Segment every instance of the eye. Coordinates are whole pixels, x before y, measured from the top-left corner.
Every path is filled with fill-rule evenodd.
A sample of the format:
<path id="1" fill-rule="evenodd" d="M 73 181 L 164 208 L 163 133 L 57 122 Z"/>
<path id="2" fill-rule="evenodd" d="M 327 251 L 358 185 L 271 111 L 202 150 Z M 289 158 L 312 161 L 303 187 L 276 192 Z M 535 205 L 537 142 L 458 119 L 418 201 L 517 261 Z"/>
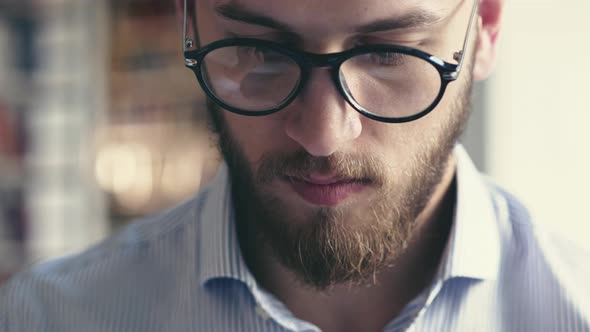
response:
<path id="1" fill-rule="evenodd" d="M 400 53 L 394 52 L 377 52 L 368 54 L 367 55 L 372 63 L 382 66 L 398 66 L 403 64 L 404 62 L 405 55 Z"/>
<path id="2" fill-rule="evenodd" d="M 237 53 L 243 58 L 254 59 L 258 61 L 263 61 L 264 59 L 264 51 L 260 52 L 262 51 L 258 48 L 253 46 L 237 46 Z"/>
<path id="3" fill-rule="evenodd" d="M 238 54 L 243 57 L 253 60 L 259 63 L 274 63 L 278 62 L 285 61 L 285 56 L 269 48 L 264 47 L 250 46 L 238 46 Z"/>
<path id="4" fill-rule="evenodd" d="M 288 56 L 287 56 L 271 48 L 249 45 L 245 46 L 234 46 L 235 48 L 234 52 L 238 53 L 238 61 L 236 64 L 236 68 L 240 68 L 246 73 L 260 75 L 280 75 L 291 72 L 298 67 L 297 66 L 296 62 Z"/>

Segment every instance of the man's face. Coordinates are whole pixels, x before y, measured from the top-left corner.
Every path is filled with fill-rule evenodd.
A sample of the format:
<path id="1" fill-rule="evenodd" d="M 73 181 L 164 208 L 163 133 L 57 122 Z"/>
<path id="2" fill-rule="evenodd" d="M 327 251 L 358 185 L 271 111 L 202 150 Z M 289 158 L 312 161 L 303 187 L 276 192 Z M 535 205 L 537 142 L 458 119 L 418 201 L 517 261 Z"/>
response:
<path id="1" fill-rule="evenodd" d="M 365 117 L 350 107 L 338 92 L 326 69 L 315 69 L 306 87 L 294 102 L 279 112 L 261 117 L 246 117 L 218 109 L 210 103 L 210 111 L 220 135 L 222 149 L 232 176 L 238 224 L 254 232 L 283 265 L 290 269 L 306 284 L 320 288 L 347 281 L 364 282 L 384 268 L 391 265 L 407 244 L 416 219 L 427 203 L 447 168 L 453 146 L 467 118 L 472 52 L 467 52 L 468 59 L 459 81 L 450 84 L 439 106 L 426 117 L 405 124 L 390 124 L 378 122 Z M 233 1 L 197 0 L 198 26 L 201 46 L 223 38 L 245 37 L 288 42 L 306 51 L 318 53 L 338 52 L 362 44 L 398 44 L 423 50 L 451 62 L 453 53 L 461 49 L 473 3 L 469 0 L 406 0 L 392 1 L 370 0 L 253 0 Z M 421 15 L 441 18 L 428 24 L 408 28 L 359 33 L 356 28 L 380 21 Z M 221 5 L 226 12 L 255 14 L 283 23 L 289 31 L 283 31 L 226 17 L 219 14 Z"/>

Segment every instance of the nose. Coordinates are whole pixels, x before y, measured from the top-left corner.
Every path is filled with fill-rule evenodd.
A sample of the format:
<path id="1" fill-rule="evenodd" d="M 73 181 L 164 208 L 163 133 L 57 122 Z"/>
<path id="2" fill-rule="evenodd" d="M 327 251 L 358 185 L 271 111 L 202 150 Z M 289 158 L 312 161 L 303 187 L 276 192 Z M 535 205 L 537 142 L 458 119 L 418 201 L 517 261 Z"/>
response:
<path id="1" fill-rule="evenodd" d="M 339 93 L 332 79 L 328 69 L 322 68 L 313 71 L 304 89 L 289 108 L 285 126 L 285 133 L 300 145 L 309 153 L 314 156 L 329 156 L 346 146 L 359 137 L 362 131 L 361 115 L 353 109 Z"/>

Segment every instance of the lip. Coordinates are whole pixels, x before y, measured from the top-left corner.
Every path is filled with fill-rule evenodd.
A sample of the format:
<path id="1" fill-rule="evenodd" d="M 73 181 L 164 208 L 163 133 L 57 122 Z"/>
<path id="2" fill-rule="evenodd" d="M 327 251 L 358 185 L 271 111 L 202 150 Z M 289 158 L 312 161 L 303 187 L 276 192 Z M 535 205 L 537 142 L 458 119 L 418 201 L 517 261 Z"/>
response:
<path id="1" fill-rule="evenodd" d="M 309 176 L 304 179 L 289 177 L 286 180 L 290 187 L 304 200 L 314 205 L 325 206 L 336 206 L 354 194 L 362 191 L 368 187 L 368 182 L 361 179 L 347 179 L 335 177 L 323 176 Z"/>

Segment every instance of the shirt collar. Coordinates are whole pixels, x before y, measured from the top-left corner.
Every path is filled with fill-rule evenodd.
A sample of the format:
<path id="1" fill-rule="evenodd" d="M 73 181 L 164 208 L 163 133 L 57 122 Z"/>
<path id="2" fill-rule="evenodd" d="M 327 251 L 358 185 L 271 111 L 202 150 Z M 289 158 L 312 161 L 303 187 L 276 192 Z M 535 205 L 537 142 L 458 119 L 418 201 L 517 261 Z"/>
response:
<path id="1" fill-rule="evenodd" d="M 204 199 L 199 220 L 201 227 L 199 233 L 200 241 L 200 263 L 199 280 L 202 286 L 212 279 L 232 279 L 244 282 L 250 286 L 254 285 L 254 278 L 249 271 L 240 251 L 234 219 L 234 211 L 232 203 L 231 187 L 228 170 L 226 164 L 222 163 L 216 176 L 207 188 L 203 191 Z"/>
<path id="2" fill-rule="evenodd" d="M 490 192 L 480 174 L 462 146 L 458 144 L 453 152 L 456 158 L 457 196 L 454 219 L 448 242 L 439 267 L 439 277 L 444 280 L 456 277 L 496 280 L 500 263 L 500 240 L 494 206 Z M 200 271 L 199 275 L 201 286 L 215 278 L 239 280 L 254 288 L 256 284 L 243 259 L 237 238 L 228 169 L 223 162 L 217 174 L 206 191 L 200 217 L 201 228 L 199 233 L 200 239 Z"/>
<path id="3" fill-rule="evenodd" d="M 458 144 L 454 151 L 456 162 L 457 195 L 454 219 L 449 238 L 439 269 L 439 277 L 444 280 L 460 277 L 484 280 L 496 280 L 500 266 L 500 237 L 497 218 L 492 195 L 482 176 L 478 171 L 462 145 Z"/>

